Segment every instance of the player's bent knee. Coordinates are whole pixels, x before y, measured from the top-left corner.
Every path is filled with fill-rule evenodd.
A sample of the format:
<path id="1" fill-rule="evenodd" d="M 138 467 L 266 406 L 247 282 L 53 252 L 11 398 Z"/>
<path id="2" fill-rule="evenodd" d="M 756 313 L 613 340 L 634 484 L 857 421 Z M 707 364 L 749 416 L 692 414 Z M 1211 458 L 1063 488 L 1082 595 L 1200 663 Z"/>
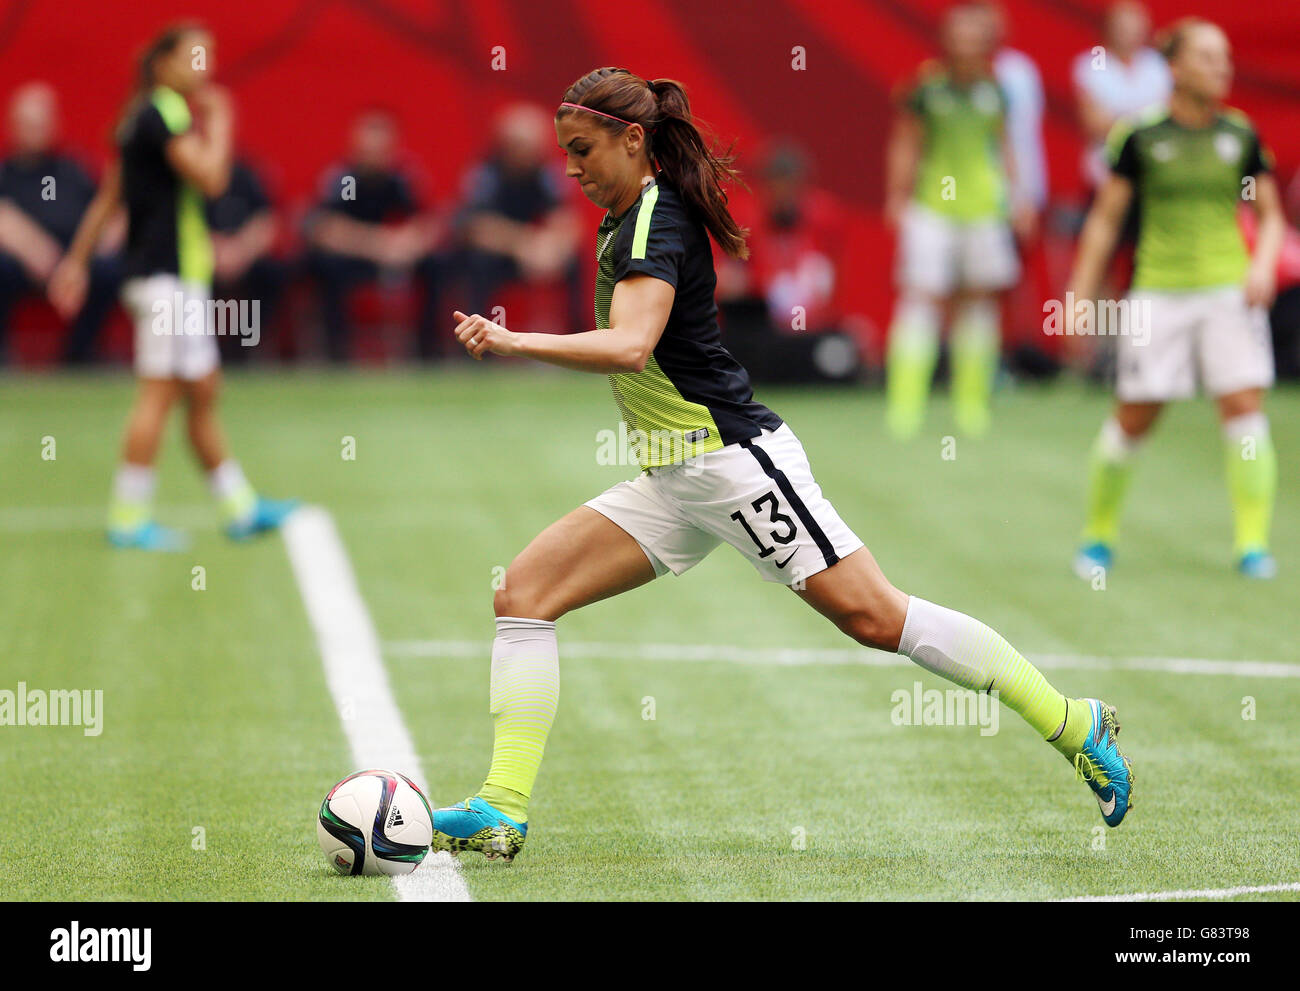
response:
<path id="1" fill-rule="evenodd" d="M 496 617 L 507 617 L 552 620 L 558 619 L 558 615 L 542 589 L 533 586 L 526 582 L 518 581 L 512 583 L 512 573 L 508 570 L 503 585 L 494 593 L 494 613 Z"/>
<path id="2" fill-rule="evenodd" d="M 892 651 L 896 649 L 901 635 L 901 625 L 892 618 L 876 612 L 859 611 L 850 614 L 839 622 L 838 626 L 847 635 L 863 646 Z"/>

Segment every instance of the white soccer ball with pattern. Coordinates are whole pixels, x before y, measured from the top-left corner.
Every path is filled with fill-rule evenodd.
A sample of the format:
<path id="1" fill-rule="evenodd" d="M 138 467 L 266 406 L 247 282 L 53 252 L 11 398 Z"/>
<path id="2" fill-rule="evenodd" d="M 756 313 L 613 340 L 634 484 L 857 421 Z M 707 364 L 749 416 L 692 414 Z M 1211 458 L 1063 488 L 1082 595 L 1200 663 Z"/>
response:
<path id="1" fill-rule="evenodd" d="M 345 875 L 402 875 L 412 872 L 427 855 L 432 839 L 432 813 L 427 799 L 413 782 L 398 772 L 374 769 L 355 772 L 336 784 L 323 800 L 318 817 L 318 839 L 330 865 L 337 873 Z"/>

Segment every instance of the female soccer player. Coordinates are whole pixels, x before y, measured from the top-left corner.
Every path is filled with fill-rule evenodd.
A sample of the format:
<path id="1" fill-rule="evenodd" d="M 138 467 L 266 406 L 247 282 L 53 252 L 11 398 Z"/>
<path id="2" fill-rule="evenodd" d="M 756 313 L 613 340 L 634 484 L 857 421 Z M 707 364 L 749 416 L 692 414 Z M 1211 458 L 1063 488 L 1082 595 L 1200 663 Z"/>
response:
<path id="1" fill-rule="evenodd" d="M 895 437 L 907 439 L 921 430 L 939 349 L 939 335 L 946 311 L 951 315 L 952 401 L 957 427 L 970 436 L 985 433 L 990 419 L 989 400 L 997 368 L 1001 337 L 998 293 L 1015 285 L 1021 271 L 1010 222 L 1026 237 L 1033 223 L 1034 209 L 1030 203 L 1009 203 L 1013 159 L 1005 135 L 1006 99 L 993 74 L 988 12 L 978 4 L 959 4 L 946 13 L 942 31 L 944 61 L 924 63 L 915 81 L 904 91 L 887 150 L 886 218 L 898 231 L 897 279 L 899 292 L 890 329 L 887 362 L 887 422 Z"/>
<path id="2" fill-rule="evenodd" d="M 134 359 L 140 388 L 127 424 L 122 461 L 115 478 L 107 533 L 112 545 L 170 551 L 184 547 L 185 536 L 153 521 L 154 463 L 169 410 L 180 397 L 186 399 L 188 438 L 219 502 L 228 536 L 238 540 L 278 525 L 296 503 L 259 498 L 228 451 L 216 410 L 220 378 L 218 344 L 208 314 L 213 261 L 203 197 L 216 197 L 225 189 L 230 175 L 232 116 L 228 94 L 207 80 L 215 65 L 213 39 L 201 25 L 186 23 L 168 28 L 150 44 L 140 59 L 138 89 L 127 108 L 117 134 L 119 157 L 110 165 L 65 257 L 49 282 L 50 301 L 65 315 L 79 311 L 87 288 L 87 263 L 102 228 L 123 202 L 128 216 L 127 273 L 121 296 L 135 322 Z M 202 127 L 195 126 L 190 103 L 202 118 Z"/>
<path id="3" fill-rule="evenodd" d="M 1203 20 L 1188 17 L 1173 26 L 1162 44 L 1175 86 L 1167 106 L 1115 127 L 1107 141 L 1111 174 L 1100 190 L 1082 234 L 1071 285 L 1076 300 L 1092 300 L 1132 197 L 1139 196 L 1141 218 L 1133 286 L 1122 307 L 1127 324 L 1096 327 L 1098 333 L 1118 334 L 1117 404 L 1092 448 L 1087 519 L 1074 570 L 1086 580 L 1111 565 L 1120 509 L 1133 457 L 1166 402 L 1193 396 L 1198 378 L 1217 403 L 1225 443 L 1228 485 L 1235 516 L 1235 556 L 1239 572 L 1253 578 L 1272 578 L 1277 569 L 1269 548 L 1269 528 L 1277 481 L 1277 461 L 1261 399 L 1275 377 L 1266 309 L 1275 294 L 1275 272 L 1284 232 L 1283 213 L 1268 154 L 1247 117 L 1222 105 L 1233 79 L 1230 45 L 1220 28 Z M 1243 200 L 1251 202 L 1260 216 L 1254 258 L 1247 255 L 1236 213 Z"/>
<path id="4" fill-rule="evenodd" d="M 548 527 L 513 561 L 495 601 L 497 635 L 492 649 L 491 711 L 495 717 L 495 744 L 490 773 L 478 795 L 434 814 L 435 848 L 514 858 L 526 836 L 527 804 L 556 709 L 559 683 L 555 620 L 574 609 L 642 585 L 667 572 L 684 573 L 724 540 L 750 560 L 764 579 L 788 585 L 848 635 L 865 645 L 902 653 L 928 669 L 971 690 L 994 691 L 1067 758 L 1094 790 L 1108 825 L 1119 825 L 1131 803 L 1132 774 L 1116 743 L 1115 710 L 1096 699 L 1067 699 L 998 634 L 975 619 L 897 590 L 820 491 L 798 438 L 779 416 L 753 399 L 747 373 L 721 345 L 714 298 L 715 276 L 708 235 L 732 257 L 746 257 L 745 235 L 728 212 L 722 184 L 734 176 L 729 159 L 714 155 L 693 122 L 685 91 L 675 80 L 644 80 L 624 69 L 601 68 L 571 85 L 554 117 L 558 143 L 567 156 L 567 173 L 593 202 L 608 210 L 597 231 L 598 271 L 595 293 L 596 330 L 566 335 L 515 333 L 481 316 L 456 312 L 456 335 L 476 360 L 489 353 L 527 357 L 581 371 L 607 374 L 644 470 L 635 480 L 619 483 Z"/>

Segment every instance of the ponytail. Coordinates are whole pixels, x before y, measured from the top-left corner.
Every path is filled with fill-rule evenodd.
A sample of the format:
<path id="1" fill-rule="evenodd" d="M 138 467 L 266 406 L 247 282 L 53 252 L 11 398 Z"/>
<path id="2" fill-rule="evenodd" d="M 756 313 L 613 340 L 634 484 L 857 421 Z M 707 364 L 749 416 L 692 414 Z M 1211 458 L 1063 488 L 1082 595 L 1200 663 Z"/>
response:
<path id="1" fill-rule="evenodd" d="M 183 38 L 188 34 L 206 31 L 205 25 L 196 21 L 182 21 L 171 24 L 151 40 L 138 54 L 136 62 L 136 76 L 134 88 L 125 105 L 122 121 L 124 124 L 158 84 L 156 65 L 159 59 L 172 53 Z"/>
<path id="2" fill-rule="evenodd" d="M 747 229 L 740 227 L 730 213 L 724 186 L 733 181 L 744 184 L 739 172 L 732 167 L 735 158 L 730 147 L 724 154 L 715 152 L 692 116 L 686 92 L 679 82 L 669 79 L 644 80 L 623 68 L 600 68 L 577 81 L 565 92 L 564 101 L 599 112 L 593 122 L 613 133 L 621 133 L 630 123 L 639 123 L 647 134 L 647 154 L 680 194 L 688 209 L 699 219 L 727 255 L 740 259 L 748 258 Z M 577 111 L 563 105 L 556 115 L 557 119 Z"/>

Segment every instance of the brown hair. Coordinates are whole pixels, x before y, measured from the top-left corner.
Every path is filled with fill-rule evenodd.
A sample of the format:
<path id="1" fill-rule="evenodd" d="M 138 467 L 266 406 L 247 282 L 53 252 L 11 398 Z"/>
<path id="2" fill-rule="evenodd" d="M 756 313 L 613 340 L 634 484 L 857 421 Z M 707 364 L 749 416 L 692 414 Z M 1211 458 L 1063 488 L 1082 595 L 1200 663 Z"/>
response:
<path id="1" fill-rule="evenodd" d="M 148 43 L 137 55 L 135 83 L 131 94 L 127 100 L 117 130 L 118 140 L 122 135 L 122 129 L 157 84 L 156 64 L 159 59 L 172 53 L 183 38 L 190 33 L 207 32 L 206 26 L 199 21 L 177 21 L 165 28 Z"/>
<path id="2" fill-rule="evenodd" d="M 679 192 L 688 208 L 697 215 L 726 255 L 742 259 L 750 256 L 746 242 L 748 230 L 739 226 L 730 213 L 724 185 L 735 180 L 745 185 L 732 165 L 735 160 L 729 147 L 724 154 L 715 152 L 692 116 L 686 92 L 681 83 L 670 79 L 644 80 L 624 68 L 603 67 L 587 74 L 567 89 L 562 100 L 621 118 L 616 120 L 592 114 L 592 122 L 614 134 L 622 133 L 630 123 L 640 124 L 646 132 L 647 154 Z M 556 120 L 579 111 L 563 106 L 556 113 Z"/>
<path id="3" fill-rule="evenodd" d="M 1218 28 L 1214 23 L 1196 16 L 1187 16 L 1177 20 L 1156 35 L 1155 45 L 1167 62 L 1172 62 L 1178 57 L 1189 35 L 1193 30 L 1204 27 Z"/>

